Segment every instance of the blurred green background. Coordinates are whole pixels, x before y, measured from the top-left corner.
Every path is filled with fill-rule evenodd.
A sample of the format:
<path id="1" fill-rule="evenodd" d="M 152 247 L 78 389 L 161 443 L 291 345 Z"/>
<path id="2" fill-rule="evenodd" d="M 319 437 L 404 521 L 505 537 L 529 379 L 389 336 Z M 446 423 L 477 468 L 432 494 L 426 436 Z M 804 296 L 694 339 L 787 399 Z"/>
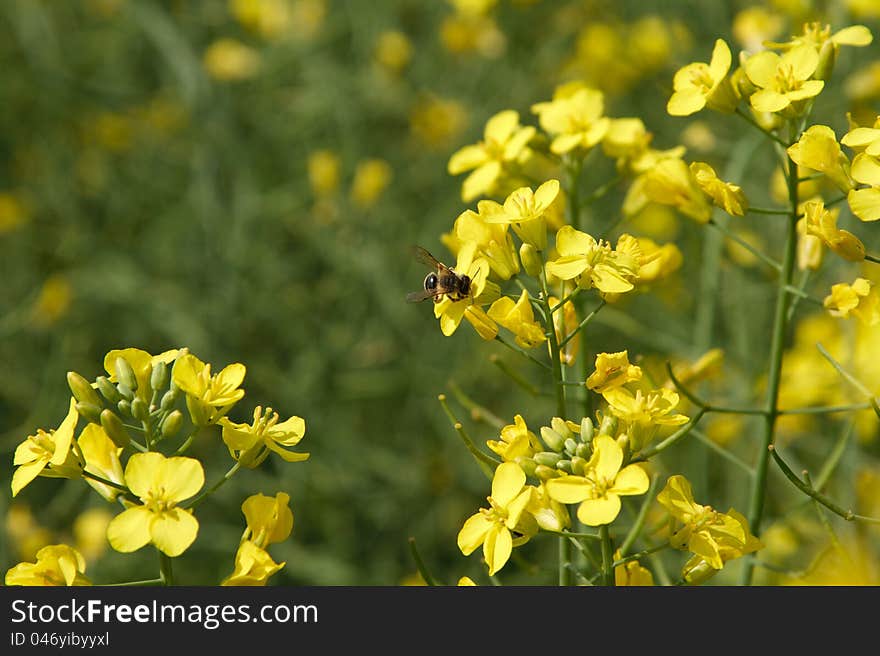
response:
<path id="1" fill-rule="evenodd" d="M 458 388 L 508 423 L 520 412 L 535 431 L 553 415 L 553 399 L 528 397 L 488 359 L 494 353 L 546 386 L 548 381 L 496 344 L 484 344 L 466 325 L 451 339 L 441 335 L 429 304 L 407 305 L 404 295 L 420 288 L 425 272 L 407 250 L 416 243 L 448 260 L 440 239 L 463 209 L 459 180 L 446 174 L 452 152 L 479 139 L 486 119 L 501 109 L 516 108 L 525 123 L 536 124 L 529 105 L 550 98 L 557 83 L 580 78 L 605 91 L 608 115 L 642 117 L 659 148 L 688 144 L 688 159 L 703 159 L 745 188 L 755 206 L 773 203 L 767 182 L 774 170 L 769 150 L 752 157 L 760 142 L 731 118 L 700 115 L 700 122 L 675 119 L 665 113 L 673 72 L 689 61 L 707 61 L 716 37 L 742 48 L 731 26 L 750 2 L 459 1 L 207 0 L 156 2 L 145 0 L 5 0 L 0 7 L 0 357 L 3 375 L 0 402 L 0 516 L 8 516 L 0 557 L 2 570 L 22 560 L 28 534 L 63 540 L 81 511 L 104 503 L 81 482 L 39 478 L 17 497 L 14 514 L 8 492 L 13 448 L 36 429 L 56 426 L 67 408 L 66 370 L 94 379 L 108 350 L 132 346 L 156 353 L 185 345 L 217 371 L 232 361 L 247 365 L 246 396 L 230 416 L 244 422 L 257 404 L 306 418 L 308 463 L 287 465 L 275 459 L 230 481 L 200 512 L 201 531 L 179 574 L 181 584 L 217 581 L 230 572 L 243 521 L 239 506 L 248 493 L 288 491 L 295 517 L 293 537 L 269 550 L 284 567 L 272 584 L 383 585 L 417 581 L 407 539 L 413 535 L 432 574 L 452 584 L 465 573 L 484 583 L 477 556 L 465 560 L 454 544 L 458 529 L 488 495 L 487 485 L 436 401 L 443 392 L 479 443 L 498 435 L 495 427 L 470 418 L 453 393 Z M 736 269 L 744 253 L 726 249 L 686 220 L 662 213 L 617 228 L 675 241 L 685 254 L 683 270 L 654 294 L 623 302 L 594 327 L 596 350 L 694 359 L 713 345 L 726 348 L 725 394 L 747 402 L 762 371 L 773 296 L 769 273 L 753 262 Z M 745 505 L 743 484 L 723 461 L 697 445 L 674 461 L 718 506 Z M 852 11 L 878 35 L 878 16 L 869 3 L 816 2 L 764 2 L 782 41 L 813 15 L 848 21 Z M 816 106 L 839 136 L 846 131 L 846 110 L 876 116 L 880 84 L 864 72 L 861 87 L 841 76 Z M 146 548 L 130 556 L 107 551 L 88 566 L 96 583 L 154 576 L 156 555 Z M 531 567 L 503 572 L 505 582 L 548 583 L 555 577 L 555 543 L 543 538 L 520 552 Z M 194 448 L 213 480 L 228 468 L 229 456 L 218 437 Z M 703 258 L 711 251 L 720 263 L 719 290 L 708 309 L 699 292 Z M 778 253 L 775 227 L 746 216 L 742 234 Z M 619 192 L 592 206 L 594 226 L 609 227 L 620 217 Z M 838 66 L 852 74 L 877 60 L 877 46 L 842 53 Z M 844 477 L 876 453 L 873 427 L 841 469 Z M 585 177 L 594 188 L 614 177 L 613 163 L 599 158 Z M 805 446 L 801 456 L 808 463 L 827 454 L 827 442 Z M 857 232 L 876 253 L 880 240 L 863 230 Z"/>

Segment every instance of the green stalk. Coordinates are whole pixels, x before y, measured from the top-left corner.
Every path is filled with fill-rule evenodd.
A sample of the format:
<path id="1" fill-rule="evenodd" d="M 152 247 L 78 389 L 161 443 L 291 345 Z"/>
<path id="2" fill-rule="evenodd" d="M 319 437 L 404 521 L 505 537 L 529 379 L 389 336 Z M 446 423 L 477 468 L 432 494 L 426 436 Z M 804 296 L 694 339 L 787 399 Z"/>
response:
<path id="1" fill-rule="evenodd" d="M 613 546 L 608 526 L 607 524 L 599 527 L 599 531 L 601 540 L 602 562 L 602 575 L 603 585 L 608 586 L 615 586 L 615 580 L 613 562 Z"/>
<path id="2" fill-rule="evenodd" d="M 158 551 L 159 555 L 160 571 L 160 576 L 163 586 L 173 586 L 174 582 L 171 558 L 161 551 Z"/>
<path id="3" fill-rule="evenodd" d="M 798 176 L 796 164 L 789 158 L 787 177 L 790 208 L 782 267 L 779 278 L 770 349 L 766 411 L 761 447 L 751 490 L 748 523 L 752 534 L 759 535 L 765 500 L 768 467 L 770 456 L 770 449 L 774 441 L 776 421 L 779 413 L 778 402 L 786 333 L 788 325 L 788 290 L 791 285 L 795 261 L 797 236 L 796 226 L 798 219 Z M 742 572 L 741 585 L 751 585 L 755 562 L 746 561 Z"/>

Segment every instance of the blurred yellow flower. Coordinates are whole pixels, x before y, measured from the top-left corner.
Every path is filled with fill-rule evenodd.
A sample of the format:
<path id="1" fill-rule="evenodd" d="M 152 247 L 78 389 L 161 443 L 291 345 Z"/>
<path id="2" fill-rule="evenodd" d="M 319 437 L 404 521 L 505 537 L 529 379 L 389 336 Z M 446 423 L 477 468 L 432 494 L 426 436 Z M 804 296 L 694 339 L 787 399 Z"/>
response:
<path id="1" fill-rule="evenodd" d="M 203 56 L 203 65 L 210 76 L 217 80 L 224 81 L 238 81 L 252 77 L 259 71 L 261 60 L 259 53 L 255 50 L 234 39 L 228 38 L 222 38 L 213 42 L 206 50 Z"/>
<path id="2" fill-rule="evenodd" d="M 418 100 L 411 109 L 409 119 L 411 133 L 424 145 L 433 149 L 444 148 L 458 137 L 466 126 L 468 119 L 467 111 L 462 104 L 454 100 L 441 98 L 429 95 Z"/>
<path id="3" fill-rule="evenodd" d="M 849 166 L 849 161 L 842 151 L 833 130 L 829 127 L 824 125 L 814 125 L 805 130 L 798 141 L 787 149 L 788 154 L 795 163 L 810 170 L 822 172 L 826 176 L 845 193 L 854 187 L 848 172 Z"/>
<path id="4" fill-rule="evenodd" d="M 441 42 L 446 50 L 454 54 L 466 54 L 475 52 L 484 57 L 494 59 L 503 55 L 506 49 L 507 41 L 505 34 L 501 31 L 493 18 L 480 13 L 460 11 L 444 18 L 440 27 L 440 36 Z"/>
<path id="5" fill-rule="evenodd" d="M 195 541 L 200 525 L 190 510 L 179 507 L 181 503 L 196 494 L 204 484 L 204 471 L 200 462 L 196 459 L 184 457 L 167 457 L 157 452 L 135 453 L 129 459 L 125 468 L 125 484 L 134 495 L 139 498 L 140 504 L 130 506 L 111 521 L 107 529 L 107 537 L 111 546 L 118 551 L 126 553 L 135 551 L 152 542 L 163 554 L 176 558 Z"/>
<path id="6" fill-rule="evenodd" d="M 584 468 L 584 475 L 567 475 L 551 479 L 546 482 L 547 491 L 551 498 L 565 504 L 578 503 L 577 516 L 580 521 L 589 526 L 597 526 L 610 524 L 615 520 L 621 509 L 621 496 L 644 494 L 649 488 L 649 478 L 640 464 L 631 464 L 622 468 L 624 451 L 612 437 L 605 435 L 598 435 L 592 442 L 593 453 Z"/>
<path id="7" fill-rule="evenodd" d="M 880 61 L 872 61 L 851 73 L 844 81 L 844 90 L 847 97 L 856 102 L 866 102 L 880 97 Z"/>
<path id="8" fill-rule="evenodd" d="M 514 334 L 516 344 L 525 349 L 535 348 L 546 340 L 542 326 L 535 321 L 534 314 L 528 292 L 523 290 L 519 299 L 515 302 L 507 296 L 503 296 L 494 302 L 487 312 L 488 316 L 498 324 Z"/>
<path id="9" fill-rule="evenodd" d="M 449 160 L 447 169 L 450 175 L 456 175 L 472 170 L 462 185 L 462 201 L 467 202 L 481 195 L 491 195 L 505 168 L 520 157 L 535 133 L 535 127 L 520 125 L 518 112 L 511 110 L 504 110 L 492 116 L 485 125 L 483 139 L 476 144 L 465 146 L 454 153 Z"/>
<path id="10" fill-rule="evenodd" d="M 7 233 L 26 223 L 29 219 L 29 213 L 23 200 L 19 195 L 8 192 L 0 192 L 0 235 Z"/>
<path id="11" fill-rule="evenodd" d="M 682 213 L 700 223 L 707 223 L 711 217 L 712 210 L 705 194 L 688 166 L 682 159 L 669 157 L 661 160 L 645 174 L 642 180 L 641 190 L 647 199 L 654 202 L 674 207 Z"/>
<path id="12" fill-rule="evenodd" d="M 377 63 L 385 70 L 392 74 L 399 74 L 409 63 L 412 57 L 413 47 L 409 38 L 402 32 L 395 30 L 387 30 L 380 34 L 375 45 L 374 56 Z"/>
<path id="13" fill-rule="evenodd" d="M 301 40 L 309 40 L 316 36 L 323 25 L 327 10 L 327 0 L 291 0 L 290 19 L 291 32 Z"/>
<path id="14" fill-rule="evenodd" d="M 869 327 L 880 323 L 880 299 L 872 281 L 864 278 L 857 278 L 852 284 L 842 283 L 832 285 L 831 292 L 824 300 L 824 306 L 832 316 L 846 318 L 851 314 Z"/>
<path id="15" fill-rule="evenodd" d="M 51 326 L 66 314 L 70 307 L 73 299 L 73 287 L 67 277 L 62 274 L 54 274 L 45 280 L 31 309 L 31 313 L 35 324 L 41 326 Z"/>
<path id="16" fill-rule="evenodd" d="M 290 29 L 292 17 L 291 6 L 289 0 L 229 0 L 230 10 L 237 21 L 245 28 L 267 39 L 275 39 L 282 35 Z"/>
<path id="17" fill-rule="evenodd" d="M 5 585 L 10 586 L 87 586 L 92 584 L 84 574 L 86 567 L 85 558 L 75 549 L 63 544 L 44 546 L 36 555 L 36 563 L 23 562 L 8 570 L 5 576 Z"/>
<path id="18" fill-rule="evenodd" d="M 638 237 L 638 244 L 641 255 L 641 261 L 638 269 L 637 284 L 648 284 L 659 281 L 667 277 L 679 269 L 683 262 L 683 256 L 679 248 L 672 242 L 661 245 L 646 237 Z"/>
<path id="19" fill-rule="evenodd" d="M 618 566 L 614 568 L 615 578 L 615 586 L 654 586 L 653 574 L 647 569 L 637 560 L 633 560 Z M 614 561 L 621 560 L 621 553 L 619 549 L 614 553 Z"/>
<path id="20" fill-rule="evenodd" d="M 673 79 L 674 92 L 667 103 L 667 111 L 672 116 L 687 116 L 697 112 L 706 107 L 717 111 L 732 112 L 736 106 L 738 99 L 727 76 L 732 60 L 729 47 L 724 40 L 717 38 L 710 63 L 696 62 L 679 69 Z"/>
<path id="21" fill-rule="evenodd" d="M 463 555 L 468 556 L 481 546 L 490 577 L 498 572 L 507 562 L 514 546 L 518 546 L 528 541 L 537 531 L 538 527 L 534 518 L 526 511 L 535 489 L 526 485 L 526 476 L 518 464 L 510 462 L 503 462 L 497 467 L 493 477 L 491 494 L 487 499 L 491 508 L 483 508 L 466 520 L 457 537 L 457 543 Z M 518 534 L 514 539 L 512 532 Z"/>
<path id="22" fill-rule="evenodd" d="M 265 586 L 269 578 L 283 568 L 286 562 L 276 563 L 266 551 L 249 540 L 243 540 L 239 545 L 235 558 L 235 563 L 233 572 L 221 581 L 220 586 Z"/>
<path id="23" fill-rule="evenodd" d="M 340 180 L 340 159 L 332 150 L 321 149 L 310 153 L 307 162 L 307 171 L 309 183 L 313 194 L 317 197 L 325 197 L 331 195 L 338 189 Z"/>
<path id="24" fill-rule="evenodd" d="M 96 560 L 105 553 L 109 545 L 106 534 L 108 525 L 114 516 L 105 507 L 94 507 L 85 510 L 78 515 L 72 524 L 72 531 L 77 550 L 81 552 L 88 563 Z"/>
<path id="25" fill-rule="evenodd" d="M 39 549 L 49 544 L 52 539 L 52 533 L 46 528 L 38 524 L 28 505 L 20 502 L 12 502 L 8 507 L 5 518 L 5 530 L 7 538 L 5 543 L 11 547 L 11 551 L 21 560 L 34 560 Z"/>
<path id="26" fill-rule="evenodd" d="M 752 53 L 763 49 L 765 41 L 772 39 L 780 33 L 786 24 L 785 18 L 765 7 L 758 5 L 754 5 L 740 11 L 734 16 L 732 31 L 735 38 L 747 52 Z"/>
<path id="27" fill-rule="evenodd" d="M 599 353 L 596 358 L 593 372 L 585 381 L 586 386 L 593 391 L 601 394 L 610 389 L 641 380 L 642 376 L 642 371 L 640 367 L 630 364 L 628 357 L 628 352 L 626 350 L 615 353 Z"/>
<path id="28" fill-rule="evenodd" d="M 719 207 L 732 216 L 743 216 L 748 208 L 748 201 L 739 185 L 720 180 L 712 167 L 704 162 L 691 162 L 690 170 L 699 186 L 712 200 L 714 205 Z"/>
<path id="29" fill-rule="evenodd" d="M 351 187 L 350 195 L 353 203 L 361 209 L 368 209 L 376 203 L 391 181 L 393 176 L 391 166 L 384 159 L 368 159 L 357 163 Z"/>

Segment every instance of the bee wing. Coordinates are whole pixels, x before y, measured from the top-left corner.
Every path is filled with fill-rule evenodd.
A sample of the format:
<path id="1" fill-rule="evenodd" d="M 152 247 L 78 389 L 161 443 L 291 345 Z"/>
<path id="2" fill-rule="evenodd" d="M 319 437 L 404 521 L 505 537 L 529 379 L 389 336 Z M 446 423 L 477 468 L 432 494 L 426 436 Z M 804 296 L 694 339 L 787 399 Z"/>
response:
<path id="1" fill-rule="evenodd" d="M 439 271 L 448 271 L 449 267 L 440 262 L 425 249 L 419 246 L 413 246 L 412 249 L 414 257 L 420 262 L 424 264 L 431 269 Z"/>
<path id="2" fill-rule="evenodd" d="M 406 297 L 406 301 L 411 303 L 424 301 L 426 299 L 439 296 L 446 292 L 442 289 L 436 289 L 434 290 L 424 290 L 408 293 Z"/>

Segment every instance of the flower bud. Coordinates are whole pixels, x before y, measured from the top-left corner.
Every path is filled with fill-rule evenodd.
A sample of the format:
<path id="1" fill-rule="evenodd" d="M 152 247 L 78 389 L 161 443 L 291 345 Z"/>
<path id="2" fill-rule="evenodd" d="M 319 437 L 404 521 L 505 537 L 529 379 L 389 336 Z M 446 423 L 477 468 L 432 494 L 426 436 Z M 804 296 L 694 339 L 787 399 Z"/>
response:
<path id="1" fill-rule="evenodd" d="M 571 438 L 575 437 L 575 434 L 564 419 L 557 417 L 553 417 L 551 420 L 551 427 L 564 438 Z"/>
<path id="2" fill-rule="evenodd" d="M 161 431 L 163 438 L 170 438 L 175 436 L 179 431 L 182 425 L 183 419 L 183 415 L 179 410 L 175 410 L 167 415 L 162 423 Z"/>
<path id="3" fill-rule="evenodd" d="M 516 462 L 524 472 L 528 476 L 534 476 L 537 464 L 532 458 L 521 456 L 516 459 Z"/>
<path id="4" fill-rule="evenodd" d="M 109 409 L 104 409 L 100 414 L 100 423 L 106 433 L 117 447 L 124 447 L 130 442 L 130 437 L 118 415 Z"/>
<path id="5" fill-rule="evenodd" d="M 618 427 L 618 418 L 610 414 L 609 414 L 603 417 L 600 425 L 599 434 L 614 437 Z"/>
<path id="6" fill-rule="evenodd" d="M 569 455 L 575 455 L 578 444 L 575 440 L 571 438 L 567 438 L 564 443 L 564 448 L 565 452 Z"/>
<path id="7" fill-rule="evenodd" d="M 160 404 L 160 409 L 164 411 L 169 411 L 174 405 L 178 397 L 178 392 L 174 390 L 168 390 L 162 397 Z"/>
<path id="8" fill-rule="evenodd" d="M 99 396 L 95 390 L 85 378 L 72 370 L 67 373 L 67 379 L 68 385 L 74 397 L 77 401 L 97 407 L 101 407 L 103 404 Z"/>
<path id="9" fill-rule="evenodd" d="M 572 473 L 579 475 L 583 475 L 587 461 L 584 457 L 575 456 L 571 458 Z"/>
<path id="10" fill-rule="evenodd" d="M 167 385 L 169 377 L 168 367 L 165 362 L 157 362 L 152 367 L 150 383 L 152 390 L 157 391 L 161 390 Z"/>
<path id="11" fill-rule="evenodd" d="M 814 79 L 826 81 L 830 79 L 836 60 L 839 49 L 838 45 L 834 43 L 832 39 L 828 39 L 822 45 L 819 51 L 819 62 L 813 75 Z"/>
<path id="12" fill-rule="evenodd" d="M 545 445 L 550 449 L 557 452 L 561 452 L 564 444 L 564 438 L 551 428 L 546 426 L 541 428 L 541 438 Z"/>
<path id="13" fill-rule="evenodd" d="M 559 470 L 561 470 L 569 474 L 573 474 L 572 460 L 562 459 L 557 462 L 556 467 Z"/>
<path id="14" fill-rule="evenodd" d="M 121 414 L 127 416 L 132 416 L 131 409 L 131 403 L 126 399 L 122 399 L 117 403 L 117 407 L 120 413 Z"/>
<path id="15" fill-rule="evenodd" d="M 91 423 L 100 423 L 100 417 L 101 409 L 97 406 L 90 404 L 91 403 L 78 402 L 75 406 L 78 414 Z"/>
<path id="16" fill-rule="evenodd" d="M 534 454 L 533 458 L 537 464 L 549 467 L 556 467 L 557 463 L 561 460 L 561 456 L 559 453 L 551 452 L 542 452 Z"/>
<path id="17" fill-rule="evenodd" d="M 138 390 L 138 383 L 134 372 L 131 366 L 124 357 L 117 357 L 115 364 L 115 370 L 119 383 L 134 391 Z"/>
<path id="18" fill-rule="evenodd" d="M 575 453 L 576 457 L 588 459 L 591 455 L 591 447 L 587 444 L 581 443 L 576 446 Z"/>
<path id="19" fill-rule="evenodd" d="M 135 397 L 135 392 L 128 386 L 122 383 L 117 383 L 116 387 L 118 394 L 123 398 L 130 401 Z"/>
<path id="20" fill-rule="evenodd" d="M 149 416 L 149 410 L 146 402 L 139 397 L 135 397 L 131 402 L 131 414 L 136 420 L 145 421 Z"/>
<path id="21" fill-rule="evenodd" d="M 583 443 L 588 444 L 592 441 L 594 430 L 594 425 L 592 419 L 588 417 L 584 417 L 581 422 L 580 434 L 580 438 Z"/>
<path id="22" fill-rule="evenodd" d="M 688 561 L 683 568 L 682 573 L 683 579 L 689 584 L 694 585 L 698 585 L 712 578 L 719 571 L 712 567 L 702 558 L 695 556 Z"/>
<path id="23" fill-rule="evenodd" d="M 520 258 L 523 268 L 530 277 L 538 278 L 542 270 L 542 263 L 535 246 L 529 243 L 523 242 L 520 247 L 519 252 Z"/>
<path id="24" fill-rule="evenodd" d="M 535 470 L 535 476 L 539 479 L 544 481 L 559 477 L 560 473 L 554 468 L 547 467 L 543 465 L 538 465 Z"/>
<path id="25" fill-rule="evenodd" d="M 107 401 L 112 404 L 116 404 L 122 398 L 114 385 L 109 380 L 106 376 L 99 376 L 96 380 L 97 388 Z"/>

